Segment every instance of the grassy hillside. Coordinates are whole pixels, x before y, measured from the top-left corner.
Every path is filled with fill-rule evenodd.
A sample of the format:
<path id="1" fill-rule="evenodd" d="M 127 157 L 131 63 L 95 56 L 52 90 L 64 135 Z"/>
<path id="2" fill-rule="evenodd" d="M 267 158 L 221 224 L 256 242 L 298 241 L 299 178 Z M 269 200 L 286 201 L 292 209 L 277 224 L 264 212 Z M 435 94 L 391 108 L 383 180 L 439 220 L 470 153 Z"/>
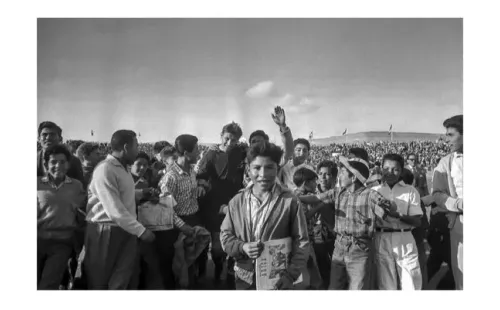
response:
<path id="1" fill-rule="evenodd" d="M 381 132 L 364 132 L 349 134 L 347 134 L 347 139 L 347 143 L 360 142 L 371 142 L 386 141 L 390 141 L 391 137 L 386 130 Z M 406 142 L 420 140 L 429 140 L 434 141 L 441 137 L 445 136 L 442 134 L 422 133 L 400 132 L 393 132 L 393 141 Z M 313 139 L 313 144 L 323 145 L 327 145 L 333 143 L 345 143 L 346 137 L 344 136 L 333 136 L 327 138 Z"/>

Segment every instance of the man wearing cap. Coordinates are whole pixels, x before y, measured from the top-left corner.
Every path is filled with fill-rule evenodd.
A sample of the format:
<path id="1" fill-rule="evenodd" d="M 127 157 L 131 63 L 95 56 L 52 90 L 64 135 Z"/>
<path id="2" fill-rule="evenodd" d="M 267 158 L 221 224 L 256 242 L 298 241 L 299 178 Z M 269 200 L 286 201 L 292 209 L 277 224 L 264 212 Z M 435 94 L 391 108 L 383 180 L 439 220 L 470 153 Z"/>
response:
<path id="1" fill-rule="evenodd" d="M 448 141 L 452 148 L 452 152 L 440 160 L 438 166 L 434 169 L 433 184 L 433 198 L 438 207 L 433 209 L 433 212 L 445 212 L 448 219 L 450 231 L 451 249 L 451 260 L 454 279 L 457 290 L 463 290 L 463 135 L 463 115 L 456 115 L 444 121 L 443 125 L 446 129 L 446 134 Z"/>
<path id="2" fill-rule="evenodd" d="M 414 228 L 420 226 L 423 213 L 420 204 L 420 197 L 418 192 L 413 186 L 405 184 L 402 178 L 404 159 L 398 154 L 385 154 L 382 161 L 383 173 L 383 184 L 371 188 L 380 193 L 387 199 L 396 204 L 398 210 L 390 213 L 386 219 L 377 221 L 374 242 L 376 272 L 378 289 L 385 290 L 421 290 L 422 282 L 417 245 L 411 231 Z"/>
<path id="3" fill-rule="evenodd" d="M 375 220 L 385 217 L 388 212 L 396 210 L 396 205 L 392 204 L 377 192 L 365 187 L 364 184 L 369 175 L 369 166 L 365 159 L 354 157 L 350 159 L 340 156 L 339 161 L 339 180 L 341 188 L 335 188 L 323 193 L 313 196 L 299 196 L 300 200 L 305 203 L 335 203 L 335 226 L 334 230 L 336 234 L 335 246 L 332 258 L 329 290 L 360 290 L 369 288 L 370 270 L 370 253 L 375 226 Z"/>

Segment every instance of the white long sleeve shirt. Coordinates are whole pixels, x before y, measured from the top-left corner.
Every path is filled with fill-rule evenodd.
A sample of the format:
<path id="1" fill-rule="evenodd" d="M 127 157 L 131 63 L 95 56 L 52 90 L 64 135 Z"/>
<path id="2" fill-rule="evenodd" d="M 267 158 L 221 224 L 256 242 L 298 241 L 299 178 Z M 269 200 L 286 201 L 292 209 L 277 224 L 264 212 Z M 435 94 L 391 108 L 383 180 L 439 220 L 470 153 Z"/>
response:
<path id="1" fill-rule="evenodd" d="M 144 233 L 145 228 L 137 219 L 135 192 L 135 186 L 133 178 L 130 172 L 112 155 L 108 155 L 106 159 L 95 168 L 89 190 L 89 198 L 87 206 L 87 214 L 86 221 L 94 223 L 110 223 L 115 224 L 131 234 L 139 237 Z"/>

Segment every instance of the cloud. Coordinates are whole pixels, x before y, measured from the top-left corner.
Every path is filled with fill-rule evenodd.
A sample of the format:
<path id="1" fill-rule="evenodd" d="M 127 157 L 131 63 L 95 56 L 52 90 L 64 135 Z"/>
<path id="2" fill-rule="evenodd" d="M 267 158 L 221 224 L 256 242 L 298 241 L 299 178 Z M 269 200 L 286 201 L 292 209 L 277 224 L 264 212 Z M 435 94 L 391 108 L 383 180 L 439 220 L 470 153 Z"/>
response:
<path id="1" fill-rule="evenodd" d="M 280 98 L 274 103 L 281 106 L 287 111 L 293 113 L 299 113 L 306 114 L 311 113 L 320 109 L 321 105 L 315 101 L 311 99 L 306 97 L 298 98 L 288 93 Z"/>
<path id="2" fill-rule="evenodd" d="M 247 97 L 256 99 L 267 98 L 271 93 L 274 87 L 274 83 L 271 81 L 264 81 L 257 84 L 249 89 L 245 93 Z"/>

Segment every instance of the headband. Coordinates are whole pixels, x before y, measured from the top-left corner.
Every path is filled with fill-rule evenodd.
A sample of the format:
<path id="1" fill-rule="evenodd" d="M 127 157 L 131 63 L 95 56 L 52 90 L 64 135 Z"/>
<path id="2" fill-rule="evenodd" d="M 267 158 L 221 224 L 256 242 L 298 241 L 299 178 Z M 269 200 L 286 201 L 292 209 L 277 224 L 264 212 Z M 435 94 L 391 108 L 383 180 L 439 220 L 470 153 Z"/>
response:
<path id="1" fill-rule="evenodd" d="M 365 160 L 357 158 L 353 158 L 349 159 L 343 156 L 339 156 L 339 160 L 341 164 L 345 166 L 350 172 L 354 174 L 359 181 L 364 184 L 366 183 L 366 178 L 361 175 L 360 172 L 349 164 L 349 161 L 353 161 L 362 163 L 364 165 L 368 168 L 368 165 Z"/>

